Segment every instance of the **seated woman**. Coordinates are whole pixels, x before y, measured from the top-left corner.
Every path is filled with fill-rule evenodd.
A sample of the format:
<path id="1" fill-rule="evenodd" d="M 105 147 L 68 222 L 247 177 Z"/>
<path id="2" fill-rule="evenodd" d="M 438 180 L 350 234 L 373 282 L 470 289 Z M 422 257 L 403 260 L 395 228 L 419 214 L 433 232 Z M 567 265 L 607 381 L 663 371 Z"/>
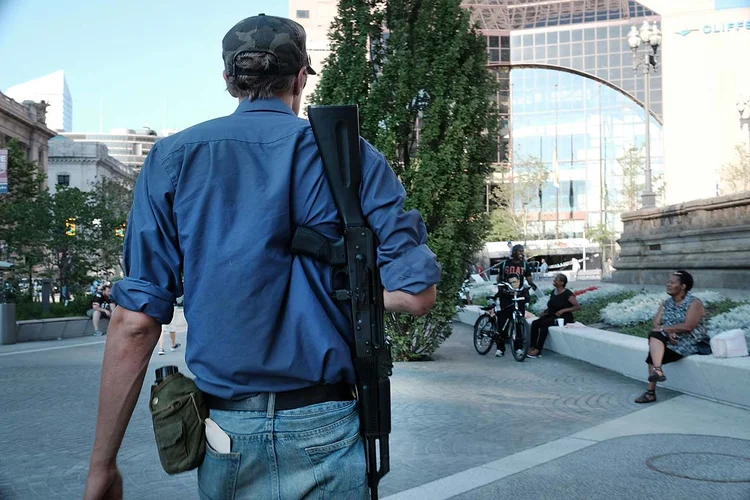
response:
<path id="1" fill-rule="evenodd" d="M 669 296 L 661 306 L 654 319 L 652 330 L 648 337 L 649 345 L 649 354 L 646 360 L 649 368 L 648 390 L 634 402 L 639 403 L 650 403 L 656 401 L 655 389 L 657 382 L 664 382 L 666 378 L 661 365 L 677 361 L 683 357 L 698 353 L 698 342 L 707 341 L 708 337 L 704 322 L 705 310 L 701 301 L 690 292 L 694 283 L 693 277 L 687 271 L 679 270 L 671 275 L 666 288 Z"/>
<path id="2" fill-rule="evenodd" d="M 549 332 L 549 327 L 556 325 L 557 319 L 562 318 L 566 324 L 574 321 L 572 312 L 579 311 L 581 307 L 572 291 L 566 288 L 567 284 L 567 277 L 563 274 L 557 274 L 553 280 L 554 289 L 547 304 L 547 308 L 538 319 L 534 320 L 531 325 L 531 342 L 528 357 L 534 358 L 541 357 L 541 353 L 545 342 Z"/>

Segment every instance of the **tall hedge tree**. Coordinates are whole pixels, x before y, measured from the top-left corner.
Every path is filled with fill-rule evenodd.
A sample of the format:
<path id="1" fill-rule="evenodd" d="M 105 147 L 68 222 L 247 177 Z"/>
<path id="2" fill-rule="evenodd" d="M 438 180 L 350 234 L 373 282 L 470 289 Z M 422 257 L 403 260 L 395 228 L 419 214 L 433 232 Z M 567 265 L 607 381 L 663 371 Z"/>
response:
<path id="1" fill-rule="evenodd" d="M 17 140 L 11 140 L 8 145 L 8 174 L 9 186 L 8 193 L 0 196 L 0 239 L 3 243 L 4 252 L 0 256 L 0 260 L 7 259 L 11 260 L 11 255 L 16 255 L 13 259 L 16 271 L 22 273 L 31 281 L 34 267 L 43 263 L 45 254 L 46 232 L 49 226 L 48 201 L 45 183 L 45 176 L 36 163 L 27 160 L 22 146 Z M 29 286 L 29 294 L 33 290 Z"/>
<path id="2" fill-rule="evenodd" d="M 460 0 L 358 0 L 341 0 L 331 35 L 332 54 L 325 65 L 315 102 L 321 104 L 360 104 L 363 135 L 385 154 L 407 191 L 407 209 L 418 208 L 427 225 L 430 245 L 444 269 L 438 289 L 438 302 L 428 317 L 389 316 L 388 326 L 398 359 L 420 359 L 430 355 L 451 332 L 451 322 L 467 265 L 482 245 L 489 226 L 484 204 L 485 180 L 497 155 L 497 114 L 492 99 L 496 83 L 486 68 L 487 58 L 485 40 L 471 25 L 468 12 L 460 7 Z"/>

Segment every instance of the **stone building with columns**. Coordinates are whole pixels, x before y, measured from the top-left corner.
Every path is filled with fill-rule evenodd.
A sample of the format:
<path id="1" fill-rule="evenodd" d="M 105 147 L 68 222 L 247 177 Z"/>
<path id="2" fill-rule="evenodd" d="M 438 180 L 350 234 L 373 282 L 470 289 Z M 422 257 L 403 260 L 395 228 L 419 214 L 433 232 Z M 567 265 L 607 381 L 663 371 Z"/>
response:
<path id="1" fill-rule="evenodd" d="M 15 139 L 20 142 L 26 153 L 27 159 L 38 163 L 41 171 L 47 174 L 48 158 L 48 140 L 58 134 L 46 126 L 46 109 L 47 105 L 44 101 L 40 102 L 26 101 L 19 103 L 0 92 L 0 148 L 5 148 L 11 139 Z"/>
<path id="2" fill-rule="evenodd" d="M 120 162 L 109 154 L 107 146 L 101 143 L 90 143 L 76 142 L 65 137 L 59 136 L 49 141 L 48 187 L 51 193 L 55 192 L 58 186 L 77 188 L 83 191 L 89 191 L 95 182 L 106 178 L 128 185 L 133 185 L 137 177 L 137 170 Z"/>

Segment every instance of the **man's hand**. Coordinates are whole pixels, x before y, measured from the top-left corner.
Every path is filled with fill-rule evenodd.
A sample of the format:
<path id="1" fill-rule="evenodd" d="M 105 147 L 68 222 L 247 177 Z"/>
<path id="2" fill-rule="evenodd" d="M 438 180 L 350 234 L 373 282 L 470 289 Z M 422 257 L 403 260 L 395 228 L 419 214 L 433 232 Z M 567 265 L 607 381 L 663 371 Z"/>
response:
<path id="1" fill-rule="evenodd" d="M 416 316 L 424 316 L 432 307 L 436 300 L 436 286 L 432 285 L 414 296 L 401 291 L 396 291 L 390 292 L 386 290 L 383 291 L 384 307 L 387 312 L 402 312 L 409 313 Z"/>
<path id="2" fill-rule="evenodd" d="M 562 311 L 558 311 L 554 314 L 558 317 L 560 317 L 564 315 L 564 312 Z"/>
<path id="3" fill-rule="evenodd" d="M 89 470 L 84 496 L 84 500 L 123 500 L 123 483 L 121 474 L 115 465 L 109 467 L 105 466 L 92 466 Z"/>
<path id="4" fill-rule="evenodd" d="M 678 342 L 678 334 L 673 332 L 668 334 L 669 339 L 671 344 L 677 344 Z"/>

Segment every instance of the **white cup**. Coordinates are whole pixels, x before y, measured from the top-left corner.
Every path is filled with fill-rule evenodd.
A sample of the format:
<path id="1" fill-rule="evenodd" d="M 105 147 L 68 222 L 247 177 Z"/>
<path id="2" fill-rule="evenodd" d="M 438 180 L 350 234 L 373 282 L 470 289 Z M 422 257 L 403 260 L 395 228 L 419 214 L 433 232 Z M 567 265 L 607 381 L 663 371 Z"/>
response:
<path id="1" fill-rule="evenodd" d="M 562 318 L 557 318 L 557 324 L 559 327 L 563 327 L 564 325 L 564 319 Z"/>

